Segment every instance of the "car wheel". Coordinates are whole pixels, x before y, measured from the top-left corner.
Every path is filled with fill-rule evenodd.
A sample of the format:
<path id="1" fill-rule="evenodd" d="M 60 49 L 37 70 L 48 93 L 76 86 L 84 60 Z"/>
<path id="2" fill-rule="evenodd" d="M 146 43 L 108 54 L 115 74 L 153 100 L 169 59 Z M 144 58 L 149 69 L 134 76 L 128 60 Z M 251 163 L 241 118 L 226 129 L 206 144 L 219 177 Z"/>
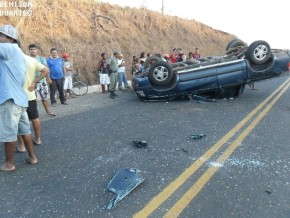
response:
<path id="1" fill-rule="evenodd" d="M 262 64 L 267 62 L 271 56 L 272 54 L 270 46 L 266 41 L 259 40 L 252 43 L 249 47 L 246 52 L 246 59 L 247 59 L 253 63 L 258 64 Z"/>
<path id="2" fill-rule="evenodd" d="M 162 86 L 167 85 L 171 80 L 173 76 L 173 73 L 171 65 L 168 63 L 163 61 L 159 61 L 150 66 L 148 76 L 149 79 L 152 84 Z"/>
<path id="3" fill-rule="evenodd" d="M 228 44 L 226 48 L 226 54 L 229 55 L 236 53 L 240 50 L 242 50 L 238 48 L 242 48 L 246 46 L 246 45 L 242 40 L 238 39 L 233 39 L 235 40 L 231 40 Z"/>
<path id="4" fill-rule="evenodd" d="M 147 58 L 144 63 L 144 68 L 146 69 L 150 67 L 150 66 L 158 61 L 162 61 L 162 58 L 161 58 L 157 56 L 154 56 Z"/>
<path id="5" fill-rule="evenodd" d="M 246 46 L 246 45 L 242 40 L 238 39 L 235 39 L 231 40 L 228 44 L 226 48 L 226 52 L 227 51 L 232 48 L 239 46 Z"/>

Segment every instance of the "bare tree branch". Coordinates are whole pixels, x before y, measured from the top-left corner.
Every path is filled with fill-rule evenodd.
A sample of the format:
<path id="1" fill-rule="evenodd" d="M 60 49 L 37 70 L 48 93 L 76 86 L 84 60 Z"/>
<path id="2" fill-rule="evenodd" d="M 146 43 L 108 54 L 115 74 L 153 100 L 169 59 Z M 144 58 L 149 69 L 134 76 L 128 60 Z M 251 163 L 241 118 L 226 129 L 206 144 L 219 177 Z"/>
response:
<path id="1" fill-rule="evenodd" d="M 93 21 L 94 19 L 94 24 L 97 29 L 98 24 L 101 28 L 105 29 L 104 28 L 102 24 L 100 24 L 99 19 L 99 18 L 103 18 L 109 20 L 107 21 L 111 21 L 113 25 L 117 28 L 119 28 L 111 18 L 101 15 L 99 15 L 95 12 L 93 12 L 92 17 Z"/>

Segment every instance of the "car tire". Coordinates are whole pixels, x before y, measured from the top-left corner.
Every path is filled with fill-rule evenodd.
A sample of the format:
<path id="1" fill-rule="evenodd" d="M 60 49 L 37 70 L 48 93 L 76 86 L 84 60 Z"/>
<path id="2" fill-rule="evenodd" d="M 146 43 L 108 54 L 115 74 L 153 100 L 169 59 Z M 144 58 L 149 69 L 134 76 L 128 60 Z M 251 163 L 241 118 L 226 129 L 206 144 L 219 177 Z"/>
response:
<path id="1" fill-rule="evenodd" d="M 239 59 L 242 55 L 241 54 L 244 49 L 242 48 L 246 47 L 246 45 L 242 40 L 238 39 L 233 39 L 235 40 L 230 41 L 227 46 L 226 49 L 226 55 L 231 56 L 236 55 Z"/>
<path id="2" fill-rule="evenodd" d="M 235 39 L 231 40 L 228 44 L 226 48 L 226 52 L 227 51 L 233 48 L 240 46 L 246 46 L 246 45 L 242 40 L 238 39 Z"/>
<path id="3" fill-rule="evenodd" d="M 163 61 L 161 60 L 163 59 L 157 56 L 151 56 L 153 57 L 149 57 L 145 60 L 144 64 L 144 68 L 147 69 L 148 68 L 153 64 L 159 61 Z"/>
<path id="4" fill-rule="evenodd" d="M 169 84 L 173 77 L 173 71 L 171 65 L 167 62 L 162 61 L 158 61 L 150 66 L 149 70 L 148 75 L 149 80 L 152 84 L 160 86 L 164 86 L 168 84 Z"/>
<path id="5" fill-rule="evenodd" d="M 265 41 L 261 40 L 257 41 L 252 42 L 246 52 L 246 59 L 250 61 L 255 64 L 262 64 L 267 62 L 272 55 L 271 48 L 269 44 Z"/>

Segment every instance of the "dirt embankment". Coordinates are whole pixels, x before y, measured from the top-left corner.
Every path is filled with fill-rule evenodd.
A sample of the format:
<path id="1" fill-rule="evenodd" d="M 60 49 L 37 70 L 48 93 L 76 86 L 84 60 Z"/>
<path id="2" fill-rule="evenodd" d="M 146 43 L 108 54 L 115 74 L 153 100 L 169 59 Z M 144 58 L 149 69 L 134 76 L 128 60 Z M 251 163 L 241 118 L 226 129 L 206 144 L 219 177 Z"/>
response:
<path id="1" fill-rule="evenodd" d="M 226 46 L 229 41 L 236 37 L 227 33 L 212 28 L 194 20 L 181 19 L 175 16 L 169 16 L 142 8 L 123 8 L 91 0 L 32 0 L 32 6 L 29 8 L 32 12 L 32 16 L 0 16 L 0 24 L 11 24 L 16 26 L 20 32 L 23 49 L 27 53 L 27 48 L 30 43 L 35 43 L 41 47 L 43 56 L 48 57 L 50 48 L 55 47 L 61 52 L 66 51 L 70 53 L 75 66 L 81 74 L 90 84 L 98 84 L 97 65 L 101 52 L 106 52 L 110 54 L 115 50 L 121 50 L 124 54 L 127 65 L 127 73 L 130 78 L 130 67 L 133 54 L 139 56 L 141 51 L 148 53 L 168 53 L 174 48 L 182 48 L 186 54 L 191 51 L 194 51 L 194 47 L 199 47 L 202 56 L 214 55 L 224 52 Z M 14 2 L 13 0 L 9 0 L 6 2 Z"/>

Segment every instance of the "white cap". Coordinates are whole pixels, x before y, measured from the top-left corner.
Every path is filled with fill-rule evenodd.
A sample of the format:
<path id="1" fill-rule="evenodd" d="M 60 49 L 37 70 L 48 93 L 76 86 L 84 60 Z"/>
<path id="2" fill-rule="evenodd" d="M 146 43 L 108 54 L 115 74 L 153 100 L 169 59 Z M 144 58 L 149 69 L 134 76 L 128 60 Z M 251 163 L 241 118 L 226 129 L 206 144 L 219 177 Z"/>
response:
<path id="1" fill-rule="evenodd" d="M 11 25 L 3 25 L 5 26 L 1 26 L 0 29 L 0 33 L 1 33 L 17 41 L 18 39 L 18 33 L 16 29 Z"/>

